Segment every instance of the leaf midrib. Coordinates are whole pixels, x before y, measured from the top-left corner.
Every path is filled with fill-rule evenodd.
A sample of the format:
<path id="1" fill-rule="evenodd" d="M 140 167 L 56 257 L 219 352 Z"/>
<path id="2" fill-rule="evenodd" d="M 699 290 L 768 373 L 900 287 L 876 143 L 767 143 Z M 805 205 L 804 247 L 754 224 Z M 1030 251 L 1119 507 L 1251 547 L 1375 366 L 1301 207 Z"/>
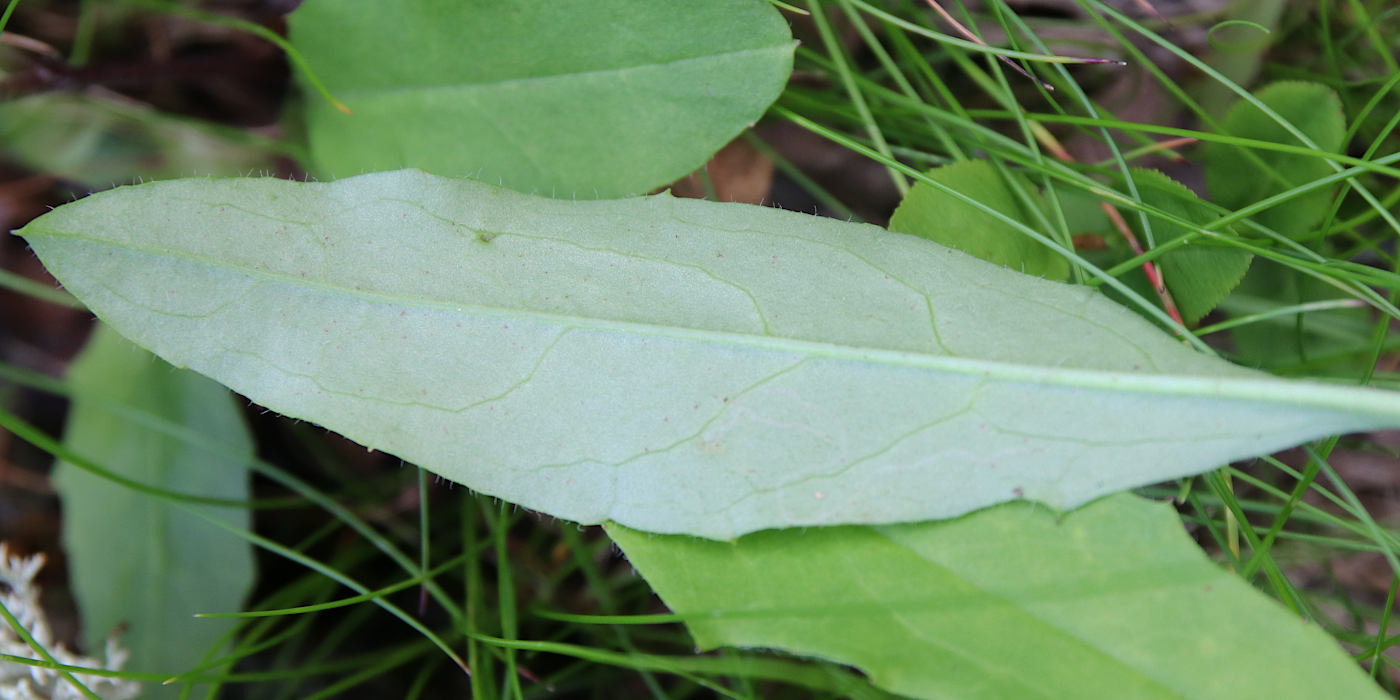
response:
<path id="1" fill-rule="evenodd" d="M 380 87 L 351 87 L 331 86 L 332 90 L 343 99 L 359 97 L 390 97 L 402 94 L 444 92 L 491 88 L 530 83 L 569 79 L 646 69 L 661 68 L 687 63 L 711 60 L 762 52 L 784 51 L 788 49 L 788 42 L 770 47 L 752 48 L 679 58 L 665 61 L 625 66 L 527 76 L 489 81 L 468 81 Z"/>
<path id="2" fill-rule="evenodd" d="M 1269 400 L 1400 417 L 1400 399 L 1379 392 L 1311 383 L 1300 400 L 1297 382 L 1284 383 L 1267 375 L 1256 377 L 1217 377 L 1193 375 L 1140 373 L 1106 370 L 1050 367 L 783 337 L 570 315 L 451 301 L 394 296 L 386 293 L 346 288 L 330 283 L 284 273 L 259 270 L 182 250 L 108 240 L 31 225 L 15 233 L 26 238 L 46 236 L 175 259 L 289 287 L 313 291 L 334 297 L 356 298 L 381 305 L 396 305 L 508 319 L 525 319 L 568 328 L 608 331 L 800 354 L 805 356 L 937 371 L 999 381 L 1070 387 L 1120 393 L 1196 396 L 1253 401 Z"/>
<path id="3" fill-rule="evenodd" d="M 1141 679 L 1171 697 L 1187 700 L 1187 696 L 1158 677 L 1151 675 L 1149 671 L 1113 653 L 1113 648 L 1096 638 L 1071 630 L 1044 614 L 1033 610 L 1029 604 L 1014 596 L 1014 592 L 995 590 L 968 576 L 962 569 L 954 568 L 929 556 L 927 552 L 916 548 L 906 541 L 892 536 L 887 527 L 868 526 L 875 534 L 928 566 L 936 568 L 966 584 L 983 596 L 1003 603 L 1027 619 L 1032 620 L 1079 644 L 1081 648 Z M 1160 582 L 1148 590 L 1163 590 L 1171 588 L 1191 588 L 1202 583 L 1193 579 L 1189 581 Z M 902 623 L 906 613 L 889 606 L 889 615 Z M 871 591 L 871 599 L 875 600 L 875 594 Z"/>

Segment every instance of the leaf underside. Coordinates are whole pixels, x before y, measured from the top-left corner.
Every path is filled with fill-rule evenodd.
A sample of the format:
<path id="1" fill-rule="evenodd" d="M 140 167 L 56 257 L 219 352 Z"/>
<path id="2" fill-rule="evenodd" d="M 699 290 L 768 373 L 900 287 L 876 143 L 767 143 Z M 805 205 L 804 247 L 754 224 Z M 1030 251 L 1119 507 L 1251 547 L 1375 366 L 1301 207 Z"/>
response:
<path id="1" fill-rule="evenodd" d="M 273 410 L 317 423 L 471 487 L 558 517 L 588 523 L 612 520 L 637 529 L 725 538 L 770 527 L 913 521 L 949 517 L 1019 497 L 1067 508 L 1124 488 L 1161 481 L 1332 433 L 1400 424 L 1400 400 L 1392 393 L 1277 380 L 1194 352 L 1091 290 L 1024 276 L 918 238 L 867 226 L 751 206 L 654 197 L 615 201 L 555 201 L 412 170 L 316 184 L 260 179 L 170 181 L 113 190 L 58 208 L 20 231 L 56 277 L 105 321 L 174 364 L 204 373 Z"/>

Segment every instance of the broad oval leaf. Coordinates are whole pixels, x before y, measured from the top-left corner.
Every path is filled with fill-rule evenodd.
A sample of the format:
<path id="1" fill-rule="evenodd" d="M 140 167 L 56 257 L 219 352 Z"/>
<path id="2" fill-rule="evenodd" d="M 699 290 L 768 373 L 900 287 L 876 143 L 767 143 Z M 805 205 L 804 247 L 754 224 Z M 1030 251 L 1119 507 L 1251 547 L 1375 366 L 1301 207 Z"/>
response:
<path id="1" fill-rule="evenodd" d="M 1207 559 L 1184 531 L 1172 507 L 1124 495 L 1103 500 L 1063 517 L 1032 505 L 1009 504 L 948 522 L 761 532 L 728 543 L 653 535 L 610 525 L 607 531 L 666 604 L 684 619 L 701 650 L 724 646 L 775 648 L 858 666 L 881 688 L 907 696 L 934 698 L 1105 698 L 1258 700 L 1387 697 L 1323 631 L 1304 622 Z"/>
<path id="2" fill-rule="evenodd" d="M 563 518 L 589 523 L 610 519 L 638 529 L 725 538 L 768 527 L 941 519 L 1018 497 L 1067 508 L 1116 490 L 1167 479 L 1336 432 L 1400 425 L 1400 396 L 1385 392 L 1277 380 L 1194 352 L 1088 288 L 1033 279 L 918 238 L 874 227 L 751 206 L 654 197 L 615 201 L 556 201 L 412 170 L 316 184 L 260 179 L 168 181 L 113 190 L 58 208 L 20 230 L 53 274 L 105 321 L 170 361 L 206 374 L 274 410 L 320 424 L 479 490 Z"/>
<path id="3" fill-rule="evenodd" d="M 342 177 L 369 171 L 413 167 L 449 176 L 473 175 L 483 181 L 565 197 L 609 197 L 647 192 L 689 173 L 762 115 L 787 82 L 795 45 L 786 22 L 766 0 L 708 0 L 704 2 L 660 3 L 649 0 L 594 0 L 590 2 L 434 2 L 427 0 L 307 0 L 289 18 L 290 37 L 335 96 L 354 111 L 345 115 L 314 94 L 307 98 L 307 123 L 313 160 L 320 175 Z"/>
<path id="4" fill-rule="evenodd" d="M 1206 182 L 1212 199 L 1225 208 L 1239 208 L 1250 205 L 1299 185 L 1327 176 L 1333 172 L 1325 160 L 1326 154 L 1340 152 L 1344 146 L 1346 122 L 1340 99 L 1332 89 L 1323 84 L 1297 81 L 1283 81 L 1270 84 L 1255 93 L 1255 97 L 1313 141 L 1321 151 L 1316 156 L 1266 151 L 1252 151 L 1230 144 L 1211 141 L 1204 149 Z M 1335 188 L 1320 188 L 1298 196 L 1254 215 L 1253 219 L 1285 235 L 1298 236 L 1308 232 L 1323 220 L 1331 204 Z M 1304 145 L 1285 128 L 1249 102 L 1240 99 L 1229 111 L 1224 120 L 1224 131 L 1230 135 L 1297 146 Z"/>

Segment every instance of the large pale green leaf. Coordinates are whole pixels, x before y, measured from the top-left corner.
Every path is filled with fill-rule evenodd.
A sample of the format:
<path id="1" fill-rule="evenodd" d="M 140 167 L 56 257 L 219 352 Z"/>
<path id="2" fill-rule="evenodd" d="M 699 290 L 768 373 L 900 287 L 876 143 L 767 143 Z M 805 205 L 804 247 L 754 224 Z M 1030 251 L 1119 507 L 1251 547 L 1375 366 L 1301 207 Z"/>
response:
<path id="1" fill-rule="evenodd" d="M 469 175 L 517 189 L 565 197 L 596 198 L 647 192 L 690 172 L 761 115 L 781 91 L 790 72 L 794 43 L 783 17 L 765 0 L 711 0 L 673 4 L 648 0 L 593 0 L 589 2 L 443 2 L 435 0 L 308 0 L 289 18 L 290 36 L 332 92 L 355 112 L 348 116 L 317 97 L 309 98 L 307 118 L 314 163 L 321 176 L 345 177 L 367 171 L 414 167 L 445 175 Z"/>
<path id="2" fill-rule="evenodd" d="M 131 651 L 131 669 L 173 673 L 194 668 L 234 621 L 193 618 L 194 613 L 238 610 L 253 581 L 253 558 L 249 544 L 189 512 L 61 461 L 53 477 L 63 503 L 65 547 L 89 649 L 100 649 L 109 634 L 123 626 L 122 645 Z M 176 370 L 105 327 L 99 328 L 68 376 L 76 395 L 65 432 L 66 447 L 124 478 L 180 493 L 237 500 L 248 499 L 247 461 L 253 457 L 252 441 L 232 396 L 217 384 L 192 372 Z M 205 451 L 112 410 L 111 405 L 125 405 L 197 431 L 218 448 Z M 249 527 L 248 511 L 210 506 L 191 506 L 243 529 Z M 181 687 L 150 685 L 142 697 L 177 697 Z"/>
<path id="3" fill-rule="evenodd" d="M 891 230 L 923 237 L 983 259 L 1027 274 L 1062 280 L 1069 276 L 1069 266 L 1067 260 L 1014 227 L 971 205 L 926 183 L 915 184 L 902 201 L 890 220 Z M 939 167 L 927 172 L 930 178 L 993 209 L 1035 228 L 1037 222 L 990 161 L 971 160 Z M 1035 202 L 1040 196 L 1022 174 L 1008 171 L 1004 177 L 1013 179 Z"/>
<path id="4" fill-rule="evenodd" d="M 610 525 L 608 532 L 669 607 L 683 617 L 701 649 L 726 646 L 774 648 L 853 665 L 869 674 L 873 683 L 893 692 L 926 698 L 1130 698 L 1247 700 L 1386 697 L 1325 633 L 1295 617 L 1207 559 L 1185 533 L 1171 507 L 1120 494 L 1064 516 L 1027 504 L 1008 504 L 948 522 L 761 532 L 728 543 L 652 534 Z"/>
<path id="5" fill-rule="evenodd" d="M 1345 133 L 1345 119 L 1339 97 L 1329 87 L 1315 83 L 1286 81 L 1270 84 L 1256 93 L 1255 97 L 1311 139 L 1323 151 L 1316 156 L 1264 151 L 1246 151 L 1234 145 L 1215 142 L 1206 144 L 1205 152 L 1207 185 L 1212 199 L 1222 206 L 1233 209 L 1243 207 L 1332 173 L 1332 169 L 1325 161 L 1325 153 L 1339 153 Z M 1334 189 L 1320 188 L 1254 215 L 1256 221 L 1286 235 L 1301 235 L 1316 226 L 1326 214 Z M 1304 145 L 1284 127 L 1251 103 L 1241 100 L 1230 109 L 1224 122 L 1224 131 L 1229 135 L 1299 146 Z"/>
<path id="6" fill-rule="evenodd" d="M 939 519 L 1021 496 L 1065 508 L 1120 489 L 1195 472 L 1321 435 L 1400 424 L 1400 395 L 1279 380 L 1198 354 L 1092 290 L 1018 274 L 919 238 L 868 226 L 751 206 L 656 197 L 616 201 L 557 201 L 405 170 L 320 184 L 263 179 L 170 181 L 102 192 L 48 213 L 20 231 L 56 277 L 104 320 L 173 363 L 203 372 L 273 410 L 318 423 L 476 489 L 559 517 L 591 523 L 610 519 L 643 530 L 728 537 L 767 527 Z"/>

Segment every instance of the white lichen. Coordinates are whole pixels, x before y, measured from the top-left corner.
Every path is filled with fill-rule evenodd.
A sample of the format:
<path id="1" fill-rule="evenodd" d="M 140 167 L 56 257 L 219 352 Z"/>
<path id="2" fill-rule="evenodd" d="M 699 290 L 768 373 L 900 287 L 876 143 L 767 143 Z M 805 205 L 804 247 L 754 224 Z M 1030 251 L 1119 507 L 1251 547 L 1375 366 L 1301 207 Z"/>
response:
<path id="1" fill-rule="evenodd" d="M 105 651 L 106 663 L 79 655 L 56 642 L 39 602 L 39 592 L 33 581 L 45 561 L 41 554 L 25 557 L 12 555 L 5 543 L 0 542 L 0 601 L 32 638 L 58 662 L 67 665 L 120 671 L 129 653 L 120 647 L 115 637 L 108 637 Z M 81 700 L 88 697 L 56 670 L 0 659 L 0 700 Z M 95 695 L 106 700 L 129 700 L 140 694 L 140 684 L 127 680 L 74 672 L 73 676 Z M 16 630 L 0 617 L 0 653 L 32 659 L 42 658 Z"/>

